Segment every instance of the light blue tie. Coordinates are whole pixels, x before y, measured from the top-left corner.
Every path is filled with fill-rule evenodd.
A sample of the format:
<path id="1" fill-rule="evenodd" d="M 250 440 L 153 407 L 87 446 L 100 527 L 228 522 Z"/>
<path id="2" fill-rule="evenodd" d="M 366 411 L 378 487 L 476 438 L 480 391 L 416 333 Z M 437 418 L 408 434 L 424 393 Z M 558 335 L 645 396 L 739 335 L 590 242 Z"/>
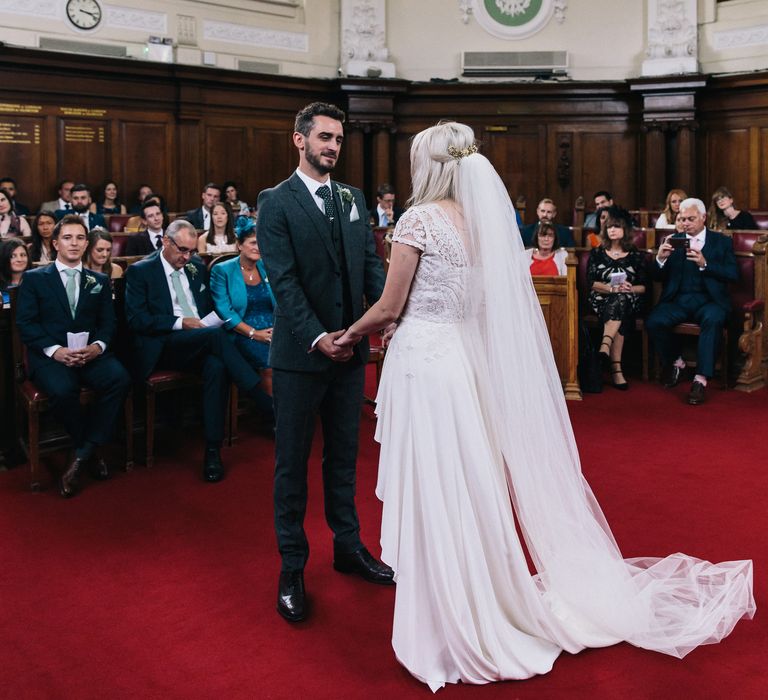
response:
<path id="1" fill-rule="evenodd" d="M 178 301 L 185 318 L 197 318 L 197 315 L 190 305 L 188 298 L 185 292 L 180 279 L 182 272 L 181 270 L 175 270 L 171 275 L 172 284 Z"/>
<path id="2" fill-rule="evenodd" d="M 75 318 L 76 305 L 77 277 L 79 270 L 68 268 L 63 271 L 68 277 L 65 288 L 71 312 L 72 318 Z"/>

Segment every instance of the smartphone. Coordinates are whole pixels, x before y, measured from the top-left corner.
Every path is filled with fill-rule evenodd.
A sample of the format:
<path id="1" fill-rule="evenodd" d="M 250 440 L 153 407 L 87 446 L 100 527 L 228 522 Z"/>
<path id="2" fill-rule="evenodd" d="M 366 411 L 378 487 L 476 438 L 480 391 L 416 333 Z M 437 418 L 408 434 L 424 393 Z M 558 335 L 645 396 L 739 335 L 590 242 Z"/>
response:
<path id="1" fill-rule="evenodd" d="M 686 250 L 690 248 L 690 239 L 686 237 L 671 236 L 665 241 L 672 246 L 674 250 L 682 249 Z"/>

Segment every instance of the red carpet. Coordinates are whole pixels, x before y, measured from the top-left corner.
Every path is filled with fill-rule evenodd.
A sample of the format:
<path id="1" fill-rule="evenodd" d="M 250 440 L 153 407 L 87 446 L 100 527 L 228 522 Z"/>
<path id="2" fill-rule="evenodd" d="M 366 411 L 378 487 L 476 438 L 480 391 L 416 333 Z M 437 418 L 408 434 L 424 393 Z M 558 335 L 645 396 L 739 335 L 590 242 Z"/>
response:
<path id="1" fill-rule="evenodd" d="M 271 487 L 272 443 L 243 429 L 238 446 L 224 451 L 229 478 L 212 486 L 199 480 L 199 441 L 181 433 L 162 437 L 155 469 L 140 467 L 107 483 L 87 483 L 82 495 L 64 502 L 52 489 L 36 496 L 26 491 L 26 471 L 0 472 L 0 698 L 61 698 L 427 698 L 431 694 L 396 663 L 389 642 L 394 590 L 335 573 L 331 567 L 331 539 L 323 518 L 317 448 L 311 464 L 311 499 L 307 523 L 313 550 L 305 578 L 314 608 L 310 621 L 291 627 L 274 612 L 278 561 L 272 526 Z M 625 645 L 561 656 L 548 676 L 487 686 L 448 686 L 440 698 L 573 699 L 766 698 L 766 565 L 768 561 L 768 477 L 766 470 L 768 391 L 749 395 L 712 389 L 709 404 L 695 408 L 682 404 L 683 386 L 672 392 L 635 382 L 627 395 L 611 390 L 570 406 L 585 472 L 603 507 L 625 556 L 662 555 L 680 551 L 711 560 L 754 558 L 758 613 L 754 621 L 742 621 L 722 644 L 698 649 L 682 661 Z M 373 493 L 377 460 L 371 409 L 364 410 L 358 496 L 364 540 L 377 553 L 379 505 Z M 62 454 L 48 458 L 62 464 Z"/>

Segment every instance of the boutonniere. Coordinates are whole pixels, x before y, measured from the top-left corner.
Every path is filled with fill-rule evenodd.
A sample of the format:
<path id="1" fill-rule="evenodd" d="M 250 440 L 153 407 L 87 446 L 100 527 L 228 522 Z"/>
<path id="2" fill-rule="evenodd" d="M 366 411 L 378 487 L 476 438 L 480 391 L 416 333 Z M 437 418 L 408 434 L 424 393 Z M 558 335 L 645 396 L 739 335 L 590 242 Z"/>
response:
<path id="1" fill-rule="evenodd" d="M 194 264 L 190 262 L 185 265 L 185 268 L 190 277 L 193 279 L 195 278 L 198 272 L 197 268 Z"/>
<path id="2" fill-rule="evenodd" d="M 95 277 L 93 275 L 87 274 L 85 276 L 85 281 L 84 288 L 87 289 L 92 286 L 96 285 L 97 281 Z"/>
<path id="3" fill-rule="evenodd" d="M 337 184 L 337 193 L 341 201 L 342 212 L 346 211 L 345 210 L 345 204 L 353 204 L 354 200 L 354 196 L 348 188 L 344 188 Z"/>

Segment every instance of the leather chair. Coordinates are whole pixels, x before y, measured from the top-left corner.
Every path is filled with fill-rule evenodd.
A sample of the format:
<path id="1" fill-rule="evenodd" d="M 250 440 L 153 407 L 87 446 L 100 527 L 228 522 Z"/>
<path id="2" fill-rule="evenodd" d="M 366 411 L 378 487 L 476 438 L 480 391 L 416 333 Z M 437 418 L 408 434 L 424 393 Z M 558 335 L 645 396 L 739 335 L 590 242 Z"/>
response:
<path id="1" fill-rule="evenodd" d="M 40 465 L 40 456 L 42 452 L 52 451 L 58 448 L 61 441 L 57 438 L 41 440 L 40 431 L 40 415 L 49 409 L 48 396 L 36 387 L 34 383 L 28 378 L 26 348 L 21 341 L 16 321 L 16 300 L 18 288 L 9 289 L 11 317 L 12 349 L 17 406 L 26 417 L 26 432 L 19 435 L 20 445 L 28 458 L 30 467 L 30 489 L 36 492 L 41 490 Z M 124 469 L 129 472 L 133 467 L 133 394 L 129 392 L 124 403 L 125 461 Z M 80 394 L 81 404 L 88 404 L 94 402 L 95 394 L 91 389 L 83 388 Z"/>

